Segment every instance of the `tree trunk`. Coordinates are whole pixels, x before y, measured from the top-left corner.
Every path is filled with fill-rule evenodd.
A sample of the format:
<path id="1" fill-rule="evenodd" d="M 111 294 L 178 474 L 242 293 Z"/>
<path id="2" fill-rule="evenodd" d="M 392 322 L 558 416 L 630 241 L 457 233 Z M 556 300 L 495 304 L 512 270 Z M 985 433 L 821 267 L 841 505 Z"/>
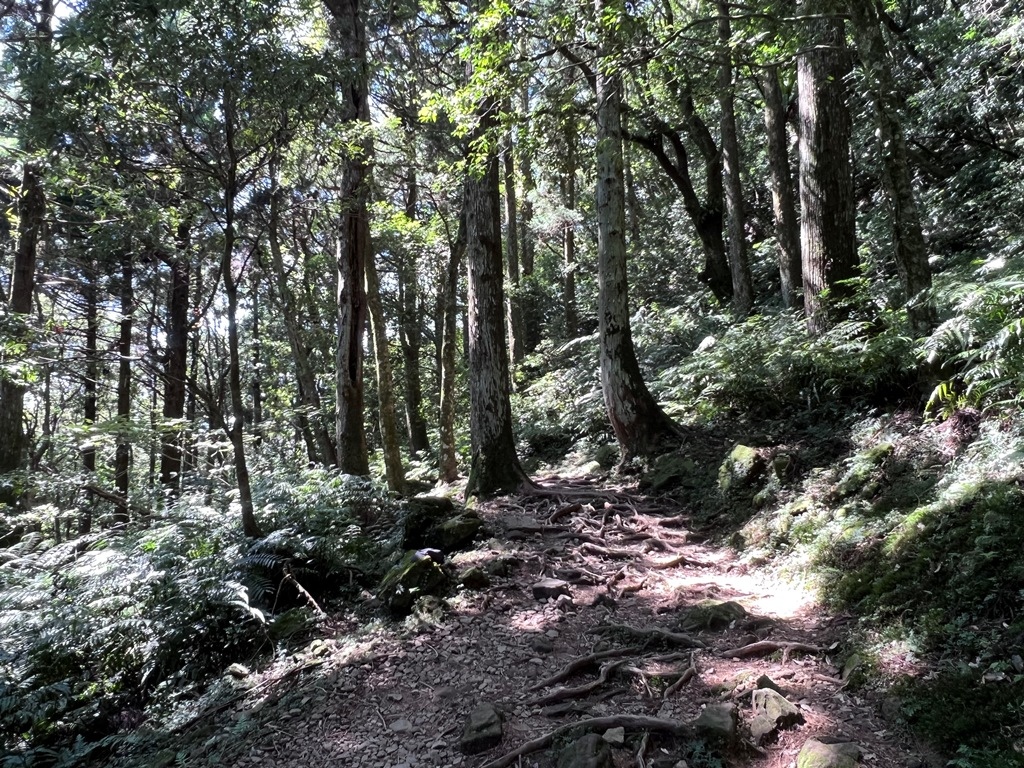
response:
<path id="1" fill-rule="evenodd" d="M 813 36 L 797 60 L 800 132 L 799 141 L 802 265 L 805 309 L 809 330 L 816 334 L 824 332 L 842 316 L 844 304 L 852 290 L 841 282 L 854 278 L 859 271 L 855 235 L 855 209 L 850 154 L 851 119 L 846 105 L 844 82 L 851 68 L 841 18 L 818 18 L 809 22 Z M 834 10 L 834 0 L 804 0 L 803 9 L 808 14 L 823 16 Z"/>
<path id="2" fill-rule="evenodd" d="M 189 325 L 188 318 L 190 287 L 189 251 L 190 247 L 190 224 L 183 221 L 178 228 L 176 236 L 176 251 L 170 263 L 171 282 L 168 300 L 168 314 L 164 368 L 163 374 L 164 386 L 162 415 L 164 420 L 161 430 L 160 481 L 166 491 L 174 495 L 180 490 L 182 467 L 182 441 L 184 432 L 180 424 L 185 415 Z"/>
<path id="3" fill-rule="evenodd" d="M 383 448 L 387 485 L 393 491 L 403 494 L 405 486 L 405 474 L 403 469 L 396 413 L 392 368 L 383 307 L 381 302 L 378 278 L 374 258 L 367 258 L 365 266 L 366 296 L 373 342 L 379 405 L 378 414 Z"/>
<path id="4" fill-rule="evenodd" d="M 362 346 L 367 312 L 365 293 L 365 265 L 369 255 L 368 185 L 367 171 L 372 154 L 372 144 L 368 137 L 348 156 L 341 184 L 341 194 L 346 206 L 340 229 L 337 258 L 337 339 L 335 360 L 337 413 L 336 436 L 340 469 L 348 474 L 369 475 L 369 467 L 364 423 Z M 342 55 L 353 64 L 350 78 L 342 90 L 345 98 L 344 117 L 348 122 L 357 123 L 368 133 L 370 124 L 365 19 L 360 0 L 325 0 L 334 22 L 332 30 Z"/>
<path id="5" fill-rule="evenodd" d="M 506 274 L 508 289 L 506 300 L 507 304 L 508 343 L 513 367 L 521 362 L 524 356 L 524 329 L 520 298 L 520 269 L 519 236 L 517 218 L 518 213 L 513 145 L 512 137 L 510 133 L 505 139 L 503 150 L 505 221 L 506 240 L 505 244 L 506 260 Z"/>
<path id="6" fill-rule="evenodd" d="M 466 246 L 465 215 L 460 220 L 456 241 L 450 244 L 450 250 L 443 287 L 443 329 L 441 359 L 441 376 L 439 418 L 439 475 L 442 482 L 451 483 L 458 479 L 458 459 L 456 445 L 455 426 L 457 365 L 457 308 L 458 278 Z"/>
<path id="7" fill-rule="evenodd" d="M 890 203 L 894 236 L 895 261 L 908 305 L 908 315 L 914 332 L 919 336 L 928 334 L 936 322 L 935 309 L 930 296 L 932 278 L 926 245 L 913 187 L 905 136 L 900 117 L 900 93 L 893 76 L 886 44 L 873 0 L 855 0 L 846 4 L 850 14 L 857 50 L 875 107 L 883 179 Z"/>
<path id="8" fill-rule="evenodd" d="M 753 292 L 745 239 L 745 218 L 741 179 L 741 170 L 736 121 L 731 42 L 731 26 L 728 3 L 718 0 L 718 22 L 719 42 L 721 47 L 718 79 L 719 102 L 721 113 L 721 138 L 727 219 L 729 262 L 731 276 L 733 313 L 738 318 L 745 318 L 753 310 Z"/>
<path id="9" fill-rule="evenodd" d="M 86 366 L 83 384 L 83 425 L 86 431 L 86 441 L 82 447 L 83 468 L 87 484 L 95 484 L 96 462 L 97 451 L 92 431 L 98 418 L 98 408 L 97 395 L 101 369 L 98 346 L 99 327 L 98 310 L 98 266 L 94 261 L 86 265 L 87 275 L 83 289 L 86 308 L 85 353 Z M 78 533 L 83 536 L 91 532 L 95 495 L 90 491 L 86 491 L 87 503 L 78 516 Z"/>
<path id="10" fill-rule="evenodd" d="M 466 220 L 468 277 L 468 311 L 472 460 L 465 494 L 483 496 L 516 490 L 528 481 L 516 455 L 510 402 L 508 350 L 505 341 L 503 271 L 500 226 L 499 174 L 497 156 L 492 148 L 485 158 L 473 158 L 465 186 L 464 211 Z M 489 98 L 478 108 L 480 126 L 475 140 L 469 142 L 470 147 L 478 146 L 494 127 L 498 103 Z"/>
<path id="11" fill-rule="evenodd" d="M 118 439 L 116 448 L 114 473 L 116 494 L 119 500 L 113 519 L 114 528 L 123 528 L 129 523 L 129 490 L 131 445 L 127 436 L 131 418 L 131 363 L 132 319 L 134 299 L 133 288 L 133 257 L 129 252 L 122 256 L 121 271 L 120 320 L 118 350 L 119 358 L 117 396 Z"/>
<path id="12" fill-rule="evenodd" d="M 779 252 L 779 270 L 783 305 L 788 309 L 797 308 L 801 283 L 800 237 L 793 188 L 786 124 L 786 106 L 779 78 L 779 67 L 773 66 L 766 69 L 760 81 L 764 100 L 764 116 L 776 235 Z"/>
<path id="13" fill-rule="evenodd" d="M 406 252 L 399 265 L 399 335 L 403 356 L 406 423 L 411 455 L 416 458 L 427 454 L 430 449 L 426 421 L 423 415 L 422 370 L 421 364 L 423 315 L 419 290 L 417 260 L 415 252 Z M 410 167 L 407 178 L 406 217 L 411 221 L 416 220 L 418 205 L 418 182 L 415 169 Z"/>
<path id="14" fill-rule="evenodd" d="M 610 422 L 620 446 L 623 460 L 653 453 L 666 441 L 678 436 L 678 429 L 655 402 L 641 376 L 632 340 L 628 303 L 627 261 L 625 243 L 626 221 L 623 176 L 621 112 L 621 78 L 609 70 L 607 44 L 614 30 L 604 29 L 597 78 L 596 203 L 598 226 L 598 254 L 600 369 L 603 395 Z M 621 0 L 595 0 L 596 17 L 600 20 L 607 18 L 610 7 L 625 15 Z"/>
<path id="15" fill-rule="evenodd" d="M 576 271 L 578 267 L 577 260 L 575 236 L 576 223 L 575 216 L 577 201 L 576 177 L 577 165 L 577 138 L 575 118 L 571 116 L 566 119 L 564 136 L 565 140 L 565 169 L 562 179 L 563 204 L 572 217 L 563 224 L 562 240 L 563 260 L 562 268 L 563 278 L 563 307 L 566 338 L 575 339 L 579 332 L 579 319 L 576 294 Z"/>

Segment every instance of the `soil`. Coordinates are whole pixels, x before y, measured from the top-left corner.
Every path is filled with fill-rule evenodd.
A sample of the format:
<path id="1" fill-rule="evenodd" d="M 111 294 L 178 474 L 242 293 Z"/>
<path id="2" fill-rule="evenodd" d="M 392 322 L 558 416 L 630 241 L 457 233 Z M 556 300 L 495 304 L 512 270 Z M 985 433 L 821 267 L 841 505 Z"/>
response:
<path id="1" fill-rule="evenodd" d="M 744 563 L 728 548 L 704 543 L 672 504 L 586 479 L 545 477 L 542 492 L 479 504 L 492 538 L 453 558 L 456 570 L 478 565 L 492 573 L 490 587 L 463 591 L 403 622 L 380 619 L 367 623 L 370 604 L 355 613 L 329 615 L 307 647 L 261 671 L 227 679 L 237 690 L 233 702 L 181 729 L 186 741 L 204 744 L 185 763 L 238 766 L 389 768 L 483 766 L 533 739 L 579 718 L 636 714 L 690 723 L 707 705 L 734 701 L 740 713 L 739 739 L 707 753 L 665 734 L 630 732 L 613 752 L 616 767 L 668 765 L 687 758 L 689 768 L 720 765 L 759 768 L 795 766 L 798 752 L 810 737 L 856 742 L 866 766 L 927 766 L 932 758 L 900 725 L 882 714 L 892 709 L 883 692 L 859 685 L 857 670 L 848 669 L 850 618 L 824 612 L 807 591 L 784 581 L 766 567 Z M 762 745 L 753 745 L 746 727 L 752 717 L 752 690 L 761 675 L 767 675 L 799 709 L 805 722 L 782 730 Z M 460 740 L 467 714 L 480 702 L 492 702 L 505 717 L 500 745 L 475 756 L 461 753 Z M 708 600 L 739 602 L 746 615 L 709 629 L 692 620 L 691 607 Z M 601 650 L 609 651 L 639 646 L 626 656 L 611 656 L 556 684 L 533 689 L 570 662 Z M 569 598 L 536 600 L 530 587 L 546 576 L 570 581 Z M 529 753 L 509 764 L 524 767 L 552 767 L 563 739 L 547 750 Z M 605 672 L 606 682 L 553 703 L 543 702 L 553 692 L 597 681 L 602 664 L 624 663 Z M 633 636 L 624 628 L 670 630 L 674 636 Z M 669 687 L 691 668 L 690 678 L 674 688 Z"/>

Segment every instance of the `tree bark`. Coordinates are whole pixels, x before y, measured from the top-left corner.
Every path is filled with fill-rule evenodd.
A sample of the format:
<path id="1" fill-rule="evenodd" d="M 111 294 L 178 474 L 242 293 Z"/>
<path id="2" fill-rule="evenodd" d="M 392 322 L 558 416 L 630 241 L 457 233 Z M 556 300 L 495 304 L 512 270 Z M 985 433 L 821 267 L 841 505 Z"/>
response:
<path id="1" fill-rule="evenodd" d="M 786 106 L 779 78 L 779 67 L 773 66 L 767 68 L 760 80 L 764 103 L 764 116 L 776 235 L 779 253 L 779 270 L 783 305 L 790 309 L 799 306 L 799 292 L 802 281 L 801 268 L 799 224 L 797 218 L 786 125 Z"/>
<path id="2" fill-rule="evenodd" d="M 341 52 L 352 64 L 352 72 L 343 89 L 345 120 L 358 124 L 367 134 L 347 159 L 341 185 L 341 195 L 346 204 L 340 228 L 337 257 L 337 339 L 335 360 L 337 413 L 336 437 L 340 470 L 348 474 L 369 475 L 369 467 L 364 423 L 362 342 L 366 323 L 365 266 L 369 253 L 368 188 L 368 164 L 372 155 L 372 144 L 369 138 L 370 123 L 365 18 L 360 0 L 326 0 L 326 5 L 333 18 L 332 31 Z"/>
<path id="3" fill-rule="evenodd" d="M 451 483 L 458 479 L 458 461 L 455 432 L 457 361 L 457 301 L 459 273 L 465 252 L 466 240 L 465 215 L 460 217 L 458 232 L 455 241 L 451 243 L 443 288 L 443 326 L 441 360 L 441 376 L 439 418 L 439 475 L 442 482 Z"/>
<path id="4" fill-rule="evenodd" d="M 175 253 L 170 262 L 171 282 L 168 300 L 168 315 L 163 380 L 164 386 L 162 416 L 165 422 L 161 430 L 160 481 L 165 490 L 175 495 L 180 488 L 181 481 L 184 431 L 181 426 L 185 413 L 189 326 L 188 317 L 190 294 L 190 271 L 188 258 L 190 246 L 190 226 L 188 222 L 182 222 L 177 229 Z"/>
<path id="5" fill-rule="evenodd" d="M 131 417 L 131 360 L 132 320 L 134 299 L 133 282 L 133 256 L 128 252 L 122 256 L 121 269 L 120 314 L 118 352 L 119 358 L 117 396 L 118 439 L 116 447 L 114 472 L 116 495 L 118 499 L 112 525 L 117 529 L 127 526 L 129 519 L 129 493 L 131 446 L 128 436 Z"/>
<path id="6" fill-rule="evenodd" d="M 524 326 L 519 293 L 520 285 L 520 262 L 517 200 L 514 155 L 512 138 L 510 133 L 505 139 L 502 153 L 503 163 L 506 243 L 505 241 L 507 292 L 506 301 L 507 305 L 508 343 L 513 367 L 521 362 L 524 356 Z"/>
<path id="7" fill-rule="evenodd" d="M 858 275 L 858 262 L 855 235 L 855 206 L 850 155 L 851 121 L 845 98 L 845 80 L 851 69 L 841 18 L 826 16 L 835 10 L 835 0 L 805 0 L 802 7 L 805 12 L 818 17 L 809 22 L 812 37 L 797 60 L 798 84 L 801 227 L 801 244 L 805 309 L 809 331 L 821 334 L 843 316 L 844 305 L 852 290 L 842 283 Z"/>
<path id="8" fill-rule="evenodd" d="M 469 333 L 471 465 L 466 491 L 467 496 L 484 496 L 516 490 L 528 481 L 516 455 L 511 416 L 508 350 L 505 341 L 503 270 L 500 231 L 500 204 L 498 159 L 492 148 L 484 158 L 472 158 L 465 186 L 464 211 L 466 222 L 468 277 L 468 329 Z M 497 104 L 494 99 L 486 99 L 478 109 L 479 126 L 476 137 L 468 143 L 471 148 L 493 138 L 489 134 L 494 129 Z"/>
<path id="9" fill-rule="evenodd" d="M 727 221 L 729 263 L 731 276 L 733 313 L 738 318 L 745 318 L 753 310 L 753 291 L 745 238 L 745 217 L 741 178 L 741 170 L 736 121 L 732 55 L 730 47 L 731 39 L 731 25 L 728 3 L 721 0 L 717 3 L 719 16 L 718 23 L 720 54 L 718 81 L 723 167 Z"/>
<path id="10" fill-rule="evenodd" d="M 399 338 L 403 355 L 406 424 L 411 455 L 415 458 L 428 454 L 430 448 L 426 421 L 423 414 L 422 371 L 421 361 L 423 312 L 420 297 L 416 252 L 406 252 L 403 256 L 399 266 Z M 416 221 L 418 205 L 418 180 L 414 167 L 409 168 L 407 180 L 406 217 L 411 221 Z"/>
<path id="11" fill-rule="evenodd" d="M 610 422 L 620 446 L 623 460 L 653 453 L 666 441 L 678 437 L 678 429 L 653 399 L 641 375 L 631 336 L 628 300 L 627 260 L 625 244 L 626 221 L 623 176 L 621 112 L 621 79 L 612 69 L 608 47 L 613 30 L 604 29 L 599 50 L 600 63 L 597 74 L 596 204 L 598 224 L 598 253 L 600 368 L 603 395 Z M 595 0 L 596 17 L 603 21 L 611 11 L 626 14 L 621 0 Z"/>
<path id="12" fill-rule="evenodd" d="M 563 307 L 566 338 L 573 339 L 579 334 L 579 318 L 576 293 L 576 271 L 578 267 L 575 240 L 577 193 L 576 175 L 577 167 L 577 148 L 578 140 L 574 116 L 568 116 L 565 122 L 564 136 L 565 142 L 565 168 L 562 178 L 563 204 L 572 217 L 563 223 L 562 241 L 563 259 L 562 269 L 563 281 Z"/>
<path id="13" fill-rule="evenodd" d="M 873 0 L 848 0 L 847 4 L 859 56 L 875 110 L 878 129 L 878 147 L 883 169 L 882 178 L 889 198 L 892 218 L 895 261 L 905 295 L 911 327 L 917 336 L 927 335 L 937 321 L 930 294 L 932 278 L 926 245 L 913 186 L 905 135 L 900 117 L 900 92 L 894 79 L 880 20 Z"/>
<path id="14" fill-rule="evenodd" d="M 96 463 L 97 452 L 92 429 L 95 425 L 98 417 L 98 401 L 97 396 L 99 379 L 101 372 L 98 344 L 99 329 L 98 306 L 98 269 L 95 261 L 91 261 L 85 267 L 88 273 L 83 288 L 86 312 L 85 347 L 84 351 L 86 364 L 83 386 L 83 425 L 86 429 L 86 441 L 82 447 L 82 460 L 87 484 L 95 483 Z M 88 503 L 78 516 L 78 534 L 83 535 L 91 533 L 93 512 L 93 494 L 87 491 L 86 496 Z"/>
<path id="15" fill-rule="evenodd" d="M 379 404 L 378 417 L 384 456 L 387 486 L 393 491 L 403 494 L 405 487 L 405 476 L 402 461 L 397 421 L 392 368 L 383 307 L 381 302 L 378 277 L 373 257 L 367 259 L 365 267 L 366 293 L 373 342 Z"/>

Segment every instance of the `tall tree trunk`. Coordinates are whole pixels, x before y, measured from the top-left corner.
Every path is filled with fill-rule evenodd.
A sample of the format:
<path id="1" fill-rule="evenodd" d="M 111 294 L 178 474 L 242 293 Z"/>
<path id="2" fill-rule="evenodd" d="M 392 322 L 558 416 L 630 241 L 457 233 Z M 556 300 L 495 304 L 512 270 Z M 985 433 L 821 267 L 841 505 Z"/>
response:
<path id="1" fill-rule="evenodd" d="M 363 390 L 363 358 L 362 347 L 367 311 L 365 296 L 365 265 L 369 256 L 368 167 L 373 151 L 368 135 L 348 156 L 342 180 L 342 199 L 347 203 L 339 233 L 337 263 L 337 338 L 335 362 L 337 411 L 336 436 L 340 469 L 348 474 L 369 475 L 369 466 L 364 421 Z M 346 100 L 343 106 L 344 118 L 368 133 L 370 122 L 366 52 L 366 33 L 364 11 L 360 0 L 324 0 L 334 22 L 332 31 L 341 53 L 351 64 L 351 72 L 342 92 Z"/>
<path id="2" fill-rule="evenodd" d="M 94 260 L 86 265 L 87 276 L 83 287 L 86 309 L 85 354 L 86 366 L 83 384 L 83 425 L 86 429 L 87 439 L 82 448 L 83 469 L 86 474 L 86 483 L 95 484 L 96 462 L 97 452 L 92 429 L 95 425 L 98 417 L 98 405 L 97 394 L 101 369 L 98 346 L 99 327 L 98 308 L 98 267 Z M 95 493 L 87 492 L 88 503 L 80 513 L 78 519 L 78 533 L 82 536 L 91 532 Z"/>
<path id="3" fill-rule="evenodd" d="M 729 263 L 731 276 L 733 313 L 740 319 L 749 315 L 753 307 L 753 291 L 745 239 L 745 217 L 741 178 L 741 170 L 736 121 L 731 42 L 731 25 L 728 3 L 720 0 L 717 4 L 719 17 L 718 24 L 720 51 L 718 92 L 721 115 L 721 138 L 727 219 Z"/>
<path id="4" fill-rule="evenodd" d="M 257 448 L 262 444 L 263 436 L 262 426 L 263 420 L 262 365 L 260 318 L 259 288 L 255 284 L 251 296 L 250 314 L 252 319 L 251 342 L 252 364 L 250 388 L 252 407 L 252 430 L 255 437 L 254 444 Z"/>
<path id="5" fill-rule="evenodd" d="M 417 258 L 415 252 L 404 253 L 399 269 L 399 336 L 403 357 L 406 423 L 411 455 L 416 458 L 427 454 L 430 449 L 426 421 L 423 414 L 422 373 L 421 361 L 423 313 L 420 298 Z M 406 217 L 412 222 L 417 219 L 419 190 L 415 167 L 410 167 L 407 177 Z"/>
<path id="6" fill-rule="evenodd" d="M 465 252 L 466 242 L 465 216 L 461 214 L 457 237 L 451 244 L 442 291 L 444 297 L 442 310 L 443 324 L 441 359 L 441 377 L 439 415 L 439 475 L 442 482 L 451 483 L 458 479 L 458 459 L 456 447 L 455 428 L 457 366 L 457 302 L 459 273 Z"/>
<path id="7" fill-rule="evenodd" d="M 464 211 L 466 220 L 468 277 L 468 311 L 472 460 L 465 494 L 483 496 L 519 489 L 527 480 L 517 458 L 513 434 L 510 399 L 508 350 L 505 341 L 503 271 L 500 226 L 499 173 L 497 155 L 492 148 L 485 158 L 473 158 L 465 186 Z M 487 98 L 478 109 L 479 125 L 476 140 L 468 142 L 470 147 L 479 146 L 481 138 L 488 139 L 496 123 L 497 101 Z"/>
<path id="8" fill-rule="evenodd" d="M 182 443 L 184 432 L 181 423 L 185 415 L 188 349 L 190 284 L 189 254 L 191 234 L 189 222 L 181 222 L 177 228 L 175 254 L 170 262 L 171 282 L 168 300 L 165 360 L 163 374 L 164 386 L 162 414 L 164 421 L 161 430 L 162 441 L 160 455 L 160 480 L 163 487 L 169 494 L 176 494 L 180 489 L 182 469 Z"/>
<path id="9" fill-rule="evenodd" d="M 894 79 L 880 20 L 873 0 L 848 0 L 846 6 L 850 14 L 857 49 L 876 112 L 879 151 L 882 162 L 882 176 L 890 202 L 894 235 L 895 261 L 908 304 L 908 315 L 915 334 L 922 336 L 930 332 L 936 320 L 935 309 L 930 296 L 932 281 L 926 245 L 913 186 L 904 130 L 900 118 L 900 92 Z"/>
<path id="10" fill-rule="evenodd" d="M 378 416 L 384 455 L 386 480 L 389 488 L 399 494 L 405 491 L 405 474 L 403 469 L 395 403 L 395 397 L 390 352 L 386 329 L 386 321 L 380 295 L 379 282 L 374 258 L 367 258 L 365 266 L 365 287 L 373 344 L 379 403 Z"/>
<path id="11" fill-rule="evenodd" d="M 505 138 L 502 152 L 504 177 L 506 279 L 508 287 L 506 299 L 509 348 L 513 367 L 519 364 L 524 356 L 524 330 L 520 296 L 520 266 L 518 216 L 514 155 L 512 137 L 510 133 Z"/>
<path id="12" fill-rule="evenodd" d="M 603 395 L 610 422 L 620 446 L 623 460 L 655 452 L 665 441 L 677 437 L 678 429 L 653 399 L 641 375 L 632 340 L 628 302 L 627 258 L 625 244 L 626 221 L 623 176 L 621 109 L 621 79 L 612 69 L 609 43 L 616 30 L 606 28 L 602 30 L 597 77 L 596 203 L 598 226 L 598 255 L 600 370 Z M 623 0 L 595 0 L 596 18 L 603 21 L 614 15 L 626 15 Z"/>
<path id="13" fill-rule="evenodd" d="M 188 380 L 191 385 L 187 387 L 185 415 L 188 426 L 187 437 L 182 447 L 182 468 L 181 473 L 183 477 L 191 470 L 199 468 L 199 454 L 194 433 L 197 416 L 197 391 L 196 384 L 198 380 L 200 351 L 199 342 L 199 333 L 193 331 L 190 335 L 189 344 L 189 365 Z M 196 298 L 196 311 L 198 315 L 199 298 L 203 293 L 203 267 L 201 263 L 196 265 L 195 276 L 195 289 L 193 293 Z"/>
<path id="14" fill-rule="evenodd" d="M 776 236 L 779 252 L 779 268 L 782 300 L 785 307 L 791 309 L 798 306 L 799 292 L 802 281 L 801 270 L 799 225 L 797 219 L 786 125 L 786 106 L 780 82 L 778 66 L 770 66 L 759 80 L 764 100 L 764 114 Z"/>
<path id="15" fill-rule="evenodd" d="M 562 179 L 563 204 L 571 216 L 563 225 L 562 238 L 563 262 L 562 266 L 563 280 L 563 307 L 566 337 L 570 339 L 576 338 L 579 332 L 579 319 L 576 292 L 576 280 L 577 260 L 575 236 L 576 223 L 575 216 L 577 201 L 576 175 L 577 167 L 577 147 L 578 141 L 575 118 L 571 116 L 566 119 L 564 132 L 565 146 L 565 169 Z"/>
<path id="16" fill-rule="evenodd" d="M 119 358 L 117 396 L 118 440 L 116 447 L 114 472 L 116 493 L 118 500 L 113 520 L 114 527 L 119 528 L 127 526 L 129 519 L 129 490 L 131 446 L 128 436 L 131 417 L 131 362 L 132 320 L 134 299 L 133 284 L 133 259 L 130 251 L 122 255 L 121 270 L 120 312 L 121 316 L 119 331 L 118 352 Z"/>
<path id="17" fill-rule="evenodd" d="M 17 237 L 8 303 L 9 310 L 27 324 L 32 311 L 38 245 L 43 231 L 46 207 L 42 178 L 42 167 L 33 156 L 39 148 L 36 144 L 45 140 L 53 130 L 44 130 L 40 125 L 51 105 L 46 82 L 24 82 L 23 86 L 29 101 L 28 123 L 34 130 L 23 148 L 25 159 L 17 204 Z M 27 440 L 24 428 L 24 405 L 25 389 L 21 382 L 2 374 L 0 378 L 0 475 L 22 468 L 27 454 Z M 32 37 L 36 49 L 29 54 L 44 60 L 49 58 L 52 48 L 53 0 L 40 0 L 33 22 L 35 33 Z M 0 502 L 14 503 L 18 494 L 0 493 Z M 38 71 L 47 72 L 46 66 L 38 66 Z"/>
<path id="18" fill-rule="evenodd" d="M 809 330 L 813 333 L 822 333 L 842 316 L 843 302 L 849 298 L 850 290 L 842 282 L 857 276 L 858 264 L 855 234 L 855 207 L 850 156 L 851 120 L 846 103 L 844 82 L 851 69 L 841 18 L 828 16 L 835 8 L 835 0 L 805 0 L 802 6 L 805 13 L 818 17 L 809 22 L 812 38 L 797 60 L 800 133 L 799 142 L 802 264 L 805 308 Z"/>

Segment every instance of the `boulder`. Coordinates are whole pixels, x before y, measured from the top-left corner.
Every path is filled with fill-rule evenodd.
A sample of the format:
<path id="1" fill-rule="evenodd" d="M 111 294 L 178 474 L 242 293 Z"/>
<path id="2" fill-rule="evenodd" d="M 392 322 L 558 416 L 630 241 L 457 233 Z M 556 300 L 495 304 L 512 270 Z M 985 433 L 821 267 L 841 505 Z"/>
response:
<path id="1" fill-rule="evenodd" d="M 685 631 L 708 630 L 726 630 L 733 622 L 747 617 L 747 611 L 739 603 L 732 601 L 725 601 L 705 600 L 685 610 L 681 626 Z"/>
<path id="2" fill-rule="evenodd" d="M 501 742 L 503 734 L 503 718 L 500 712 L 490 703 L 482 702 L 473 709 L 467 717 L 460 742 L 461 751 L 465 754 L 470 755 L 477 754 L 497 746 Z"/>
<path id="3" fill-rule="evenodd" d="M 804 745 L 797 758 L 797 768 L 855 768 L 859 763 L 861 755 L 861 749 L 855 744 L 850 742 L 832 743 L 825 743 L 816 739 L 809 739 Z"/>
<path id="4" fill-rule="evenodd" d="M 749 487 L 762 475 L 766 468 L 765 460 L 756 449 L 737 443 L 720 467 L 718 477 L 719 488 L 725 493 L 735 489 Z"/>
<path id="5" fill-rule="evenodd" d="M 459 583 L 468 589 L 477 590 L 487 589 L 491 583 L 490 578 L 482 568 L 474 566 L 464 571 L 459 577 Z"/>
<path id="6" fill-rule="evenodd" d="M 750 730 L 755 744 L 761 745 L 775 738 L 778 731 L 805 722 L 800 710 L 777 691 L 764 686 L 753 691 L 753 709 L 754 717 L 750 724 Z"/>
<path id="7" fill-rule="evenodd" d="M 402 560 L 387 573 L 379 586 L 377 596 L 394 616 L 404 616 L 409 614 L 416 599 L 424 595 L 440 595 L 450 588 L 450 577 L 437 560 L 434 551 L 428 550 L 407 551 Z"/>
<path id="8" fill-rule="evenodd" d="M 562 749 L 558 756 L 557 768 L 615 768 L 609 744 L 598 735 L 593 733 L 588 733 Z"/>
<path id="9" fill-rule="evenodd" d="M 724 743 L 734 743 L 737 734 L 738 712 L 736 705 L 732 703 L 718 703 L 714 704 L 708 704 L 698 717 L 691 724 L 696 732 L 710 741 Z"/>
<path id="10" fill-rule="evenodd" d="M 641 489 L 649 492 L 658 493 L 682 486 L 696 486 L 695 474 L 698 469 L 692 459 L 683 456 L 675 451 L 658 456 L 653 462 L 650 469 L 643 477 L 640 484 Z"/>
<path id="11" fill-rule="evenodd" d="M 463 509 L 457 510 L 451 499 L 444 497 L 420 496 L 409 499 L 408 510 L 403 521 L 403 547 L 407 549 L 416 549 L 424 547 L 434 547 L 449 553 L 464 547 L 474 539 L 484 523 L 475 512 Z"/>

